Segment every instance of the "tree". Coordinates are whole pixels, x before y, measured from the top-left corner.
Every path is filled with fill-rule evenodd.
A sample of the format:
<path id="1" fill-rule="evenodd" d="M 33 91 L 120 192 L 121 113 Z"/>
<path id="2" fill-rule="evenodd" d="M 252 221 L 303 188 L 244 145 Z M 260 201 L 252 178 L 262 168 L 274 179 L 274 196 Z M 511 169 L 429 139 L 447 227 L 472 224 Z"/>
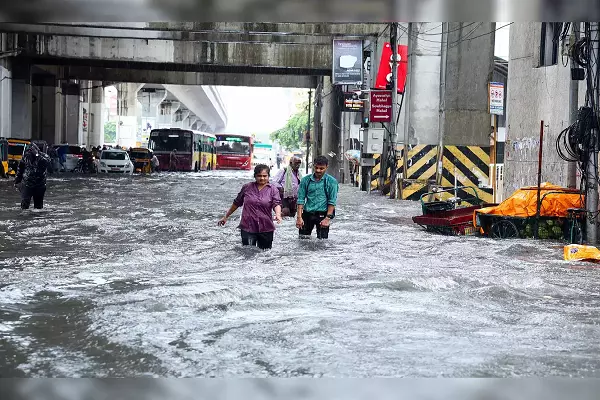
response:
<path id="1" fill-rule="evenodd" d="M 285 150 L 294 150 L 299 148 L 305 140 L 305 135 L 307 127 L 308 113 L 308 102 L 305 102 L 298 106 L 298 111 L 290 117 L 285 126 L 271 133 L 270 136 L 271 140 L 278 142 Z M 311 114 L 311 126 L 312 124 L 313 118 Z"/>
<path id="2" fill-rule="evenodd" d="M 111 121 L 104 123 L 104 142 L 109 143 L 116 143 L 116 122 L 112 121 Z"/>

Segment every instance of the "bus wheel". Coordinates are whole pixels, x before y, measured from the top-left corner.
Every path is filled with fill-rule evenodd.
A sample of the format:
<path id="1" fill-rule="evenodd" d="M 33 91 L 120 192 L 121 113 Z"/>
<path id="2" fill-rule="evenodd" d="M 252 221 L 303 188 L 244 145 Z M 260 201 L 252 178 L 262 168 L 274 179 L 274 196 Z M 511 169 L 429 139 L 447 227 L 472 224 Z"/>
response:
<path id="1" fill-rule="evenodd" d="M 197 172 L 198 172 L 198 163 L 196 162 L 194 167 L 194 171 Z"/>

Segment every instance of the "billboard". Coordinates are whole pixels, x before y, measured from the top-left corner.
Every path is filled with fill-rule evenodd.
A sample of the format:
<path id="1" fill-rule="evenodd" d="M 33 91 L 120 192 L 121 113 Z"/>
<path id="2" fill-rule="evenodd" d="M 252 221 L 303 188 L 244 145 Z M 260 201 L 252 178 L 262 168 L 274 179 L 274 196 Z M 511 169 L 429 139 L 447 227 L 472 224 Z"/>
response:
<path id="1" fill-rule="evenodd" d="M 392 72 L 393 52 L 390 43 L 386 41 L 382 50 L 382 54 L 374 88 L 379 89 L 391 89 L 386 86 L 391 82 Z M 398 58 L 397 62 L 398 66 L 397 77 L 397 81 L 398 93 L 403 93 L 405 85 L 408 67 L 408 46 L 404 45 L 398 45 Z"/>
<path id="2" fill-rule="evenodd" d="M 335 85 L 363 85 L 363 40 L 333 39 L 333 46 L 332 75 L 332 83 Z"/>

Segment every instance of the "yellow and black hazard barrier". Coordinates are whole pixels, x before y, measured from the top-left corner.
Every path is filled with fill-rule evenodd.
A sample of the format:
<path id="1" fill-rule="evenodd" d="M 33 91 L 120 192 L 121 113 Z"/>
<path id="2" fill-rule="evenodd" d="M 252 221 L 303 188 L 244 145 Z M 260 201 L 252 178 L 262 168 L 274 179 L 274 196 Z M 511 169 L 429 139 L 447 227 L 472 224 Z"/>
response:
<path id="1" fill-rule="evenodd" d="M 398 175 L 402 174 L 403 178 L 402 185 L 400 189 L 399 198 L 406 200 L 419 200 L 421 195 L 429 190 L 429 183 L 435 183 L 437 167 L 438 146 L 430 145 L 416 145 L 414 146 L 409 146 L 407 162 L 407 174 L 403 175 L 403 158 L 401 158 L 398 170 Z"/>
<path id="2" fill-rule="evenodd" d="M 493 199 L 492 189 L 480 188 L 479 185 L 483 183 L 486 184 L 490 181 L 490 172 L 489 168 L 490 158 L 490 147 L 468 146 L 445 146 L 443 151 L 441 185 L 445 187 L 470 186 L 477 188 L 480 199 L 487 203 L 492 203 Z"/>
<path id="3" fill-rule="evenodd" d="M 381 156 L 380 154 L 376 154 L 372 156 L 375 161 L 375 165 L 371 168 L 371 190 L 376 190 L 378 187 L 380 174 L 381 166 Z"/>
<path id="4" fill-rule="evenodd" d="M 491 189 L 479 188 L 480 184 L 489 182 L 489 164 L 490 160 L 489 147 L 469 146 L 445 146 L 442 154 L 441 187 L 471 186 L 477 188 L 478 196 L 485 202 L 491 203 L 493 196 Z M 403 175 L 404 149 L 401 145 L 398 149 L 402 155 L 397 161 L 397 176 L 403 176 L 402 185 L 399 189 L 399 198 L 406 200 L 419 200 L 421 195 L 428 192 L 431 184 L 435 184 L 438 170 L 438 152 L 439 146 L 433 145 L 415 145 L 408 146 L 407 175 Z M 381 168 L 381 155 L 374 155 L 375 163 L 371 171 L 371 190 L 379 189 L 379 181 L 382 173 Z M 385 195 L 390 193 L 390 186 L 391 166 L 385 172 L 383 191 Z M 457 193 L 461 196 L 467 193 Z"/>

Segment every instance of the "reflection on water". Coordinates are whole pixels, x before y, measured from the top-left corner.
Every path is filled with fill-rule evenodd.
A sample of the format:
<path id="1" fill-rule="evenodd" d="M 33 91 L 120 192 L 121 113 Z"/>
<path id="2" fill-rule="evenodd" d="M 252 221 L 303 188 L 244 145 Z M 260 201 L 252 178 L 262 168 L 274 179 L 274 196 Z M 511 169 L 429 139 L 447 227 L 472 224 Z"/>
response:
<path id="1" fill-rule="evenodd" d="M 423 376 L 513 376 L 536 375 L 598 376 L 599 271 L 575 268 L 563 261 L 561 244 L 467 238 L 451 238 L 428 234 L 412 224 L 410 217 L 420 212 L 418 203 L 393 201 L 342 186 L 340 204 L 329 241 L 298 240 L 294 219 L 286 219 L 276 232 L 273 251 L 241 248 L 237 226 L 239 210 L 224 229 L 215 226 L 251 173 L 203 172 L 195 174 L 165 174 L 150 177 L 68 178 L 50 179 L 45 210 L 20 212 L 18 194 L 6 182 L 0 182 L 0 376 Z"/>

